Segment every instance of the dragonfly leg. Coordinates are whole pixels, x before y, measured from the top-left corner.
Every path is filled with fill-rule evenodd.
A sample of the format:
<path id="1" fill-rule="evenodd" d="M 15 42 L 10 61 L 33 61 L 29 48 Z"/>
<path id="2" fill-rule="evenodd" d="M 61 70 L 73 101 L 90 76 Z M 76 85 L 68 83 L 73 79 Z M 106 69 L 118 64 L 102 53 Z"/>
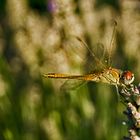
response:
<path id="1" fill-rule="evenodd" d="M 117 94 L 118 99 L 117 97 L 118 101 L 122 101 L 121 100 L 118 87 L 119 86 L 115 85 L 117 93 Z"/>

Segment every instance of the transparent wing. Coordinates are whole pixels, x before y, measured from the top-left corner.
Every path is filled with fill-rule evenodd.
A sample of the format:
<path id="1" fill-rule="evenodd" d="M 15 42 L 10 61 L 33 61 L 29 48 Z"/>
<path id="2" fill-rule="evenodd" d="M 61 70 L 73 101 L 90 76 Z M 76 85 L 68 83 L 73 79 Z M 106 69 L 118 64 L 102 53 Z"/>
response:
<path id="1" fill-rule="evenodd" d="M 87 49 L 87 52 L 85 62 L 85 67 L 87 72 L 92 72 L 102 70 L 107 67 L 106 63 L 107 59 L 107 52 L 103 44 L 102 43 L 98 43 L 95 45 L 94 46 L 89 44 L 89 46 L 81 39 L 78 37 L 77 36 L 77 40 L 81 42 L 81 45 Z"/>
<path id="2" fill-rule="evenodd" d="M 61 91 L 65 92 L 75 90 L 79 88 L 85 84 L 87 83 L 87 81 L 79 80 L 75 80 L 77 79 L 73 80 L 66 80 L 62 85 L 60 89 Z"/>
<path id="3" fill-rule="evenodd" d="M 114 47 L 114 43 L 116 32 L 117 23 L 114 19 L 113 21 L 113 29 L 111 37 L 109 46 L 108 55 L 107 63 L 109 66 L 112 65 L 112 56 L 113 52 L 112 52 Z"/>
<path id="4" fill-rule="evenodd" d="M 108 50 L 102 43 L 98 43 L 93 46 L 94 45 L 90 44 L 90 41 L 86 42 L 89 44 L 89 46 L 81 39 L 78 37 L 76 37 L 78 41 L 80 41 L 83 47 L 87 48 L 87 57 L 86 68 L 87 68 L 91 71 L 101 70 L 105 68 L 110 67 L 112 62 L 112 56 L 113 52 L 114 42 L 116 31 L 117 22 L 115 21 L 113 21 L 113 29 L 110 40 L 108 46 L 109 44 Z"/>

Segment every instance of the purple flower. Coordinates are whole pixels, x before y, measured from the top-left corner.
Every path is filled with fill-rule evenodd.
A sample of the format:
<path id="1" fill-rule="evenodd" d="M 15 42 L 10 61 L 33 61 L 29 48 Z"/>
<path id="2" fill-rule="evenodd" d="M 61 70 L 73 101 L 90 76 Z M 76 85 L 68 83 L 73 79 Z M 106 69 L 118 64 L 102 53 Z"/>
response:
<path id="1" fill-rule="evenodd" d="M 48 4 L 47 7 L 49 12 L 51 13 L 55 13 L 57 8 L 56 3 L 56 1 L 54 0 L 48 0 Z"/>

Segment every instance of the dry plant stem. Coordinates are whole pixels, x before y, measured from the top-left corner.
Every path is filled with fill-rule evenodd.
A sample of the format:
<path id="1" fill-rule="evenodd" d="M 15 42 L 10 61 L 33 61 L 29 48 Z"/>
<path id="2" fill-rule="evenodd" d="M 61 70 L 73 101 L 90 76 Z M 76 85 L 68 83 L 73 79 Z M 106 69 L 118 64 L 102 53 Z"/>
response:
<path id="1" fill-rule="evenodd" d="M 120 94 L 122 98 L 122 99 L 126 106 L 126 111 L 125 109 L 124 113 L 127 117 L 126 126 L 127 124 L 128 128 L 129 136 L 127 137 L 122 138 L 125 140 L 140 140 L 140 85 L 138 86 L 130 85 L 130 87 L 126 89 L 125 87 L 125 89 L 121 89 Z"/>

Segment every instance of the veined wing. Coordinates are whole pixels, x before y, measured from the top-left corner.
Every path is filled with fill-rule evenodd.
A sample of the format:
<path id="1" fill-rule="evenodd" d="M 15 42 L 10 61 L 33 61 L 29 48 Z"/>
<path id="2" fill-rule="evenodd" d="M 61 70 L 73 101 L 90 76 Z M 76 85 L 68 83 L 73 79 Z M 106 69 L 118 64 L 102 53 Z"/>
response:
<path id="1" fill-rule="evenodd" d="M 113 23 L 114 25 L 112 34 L 109 46 L 108 54 L 108 58 L 107 62 L 108 66 L 111 66 L 112 62 L 112 56 L 113 52 L 111 51 L 113 51 L 114 41 L 116 33 L 117 22 L 114 20 Z"/>
<path id="2" fill-rule="evenodd" d="M 112 60 L 112 56 L 113 52 L 114 42 L 116 31 L 117 22 L 115 21 L 113 21 L 113 29 L 111 37 L 109 44 L 108 50 L 107 47 L 103 47 L 105 46 L 101 43 L 99 43 L 93 47 L 93 50 L 89 48 L 89 47 L 81 38 L 77 37 L 76 36 L 77 40 L 79 40 L 81 42 L 82 46 L 85 46 L 83 47 L 87 48 L 88 52 L 89 52 L 87 56 L 89 58 L 89 61 L 87 61 L 87 68 L 89 64 L 92 69 L 92 71 L 98 69 L 97 70 L 108 68 L 111 66 Z M 93 59 L 91 59 L 92 56 Z M 90 59 L 92 60 L 91 62 Z M 96 65 L 96 69 L 95 68 Z M 88 63 L 89 62 L 91 63 Z M 95 67 L 92 67 L 93 66 Z"/>
<path id="3" fill-rule="evenodd" d="M 61 85 L 60 90 L 65 92 L 79 89 L 81 87 L 85 84 L 87 83 L 87 81 L 81 80 L 76 80 L 78 79 L 72 80 L 73 79 L 69 80 L 71 79 L 67 80 Z"/>
<path id="4" fill-rule="evenodd" d="M 99 43 L 95 46 L 97 47 L 94 47 L 94 50 L 90 49 L 89 47 L 81 38 L 77 37 L 76 38 L 77 40 L 81 42 L 82 46 L 86 48 L 87 50 L 87 59 L 86 63 L 88 64 L 85 66 L 90 68 L 90 73 L 94 72 L 92 71 L 102 70 L 100 69 L 105 69 L 106 67 L 105 63 L 103 63 L 103 62 L 105 55 L 105 49 L 103 45 L 104 44 Z"/>

